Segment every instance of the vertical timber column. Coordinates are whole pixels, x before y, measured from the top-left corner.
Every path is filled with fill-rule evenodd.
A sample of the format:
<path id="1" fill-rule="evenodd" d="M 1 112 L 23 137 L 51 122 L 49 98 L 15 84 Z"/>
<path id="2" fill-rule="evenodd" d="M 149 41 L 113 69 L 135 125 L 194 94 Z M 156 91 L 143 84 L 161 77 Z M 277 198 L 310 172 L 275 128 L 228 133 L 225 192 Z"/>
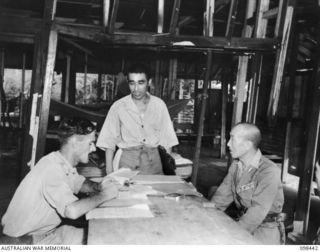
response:
<path id="1" fill-rule="evenodd" d="M 198 185 L 197 184 L 197 180 L 199 167 L 199 163 L 201 148 L 201 144 L 203 132 L 203 128 L 207 99 L 207 91 L 211 78 L 211 72 L 212 60 L 213 54 L 211 50 L 207 50 L 207 54 L 206 71 L 205 78 L 203 86 L 203 90 L 201 104 L 201 109 L 199 122 L 197 136 L 195 151 L 193 162 L 193 168 L 192 173 L 191 180 L 194 186 Z M 213 28 L 214 6 L 215 0 L 207 0 L 206 4 L 206 13 L 204 13 L 204 36 L 211 38 L 213 35 L 214 26 Z"/>
<path id="2" fill-rule="evenodd" d="M 32 82 L 30 92 L 30 96 L 32 100 L 28 107 L 30 117 L 27 119 L 24 143 L 24 150 L 22 158 L 22 163 L 20 175 L 21 180 L 43 155 L 45 150 L 46 135 L 48 122 L 50 103 L 52 82 L 57 46 L 57 31 L 52 26 L 52 22 L 54 19 L 56 7 L 56 0 L 45 0 L 44 13 L 42 23 L 42 28 L 40 34 L 37 33 L 33 59 Z"/>

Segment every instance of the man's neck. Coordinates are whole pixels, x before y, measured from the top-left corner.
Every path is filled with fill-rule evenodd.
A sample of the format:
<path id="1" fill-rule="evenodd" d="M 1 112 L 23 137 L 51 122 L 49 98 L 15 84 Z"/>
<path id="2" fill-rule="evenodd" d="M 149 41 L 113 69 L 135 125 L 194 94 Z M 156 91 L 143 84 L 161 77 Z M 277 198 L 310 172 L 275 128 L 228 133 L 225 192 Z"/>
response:
<path id="1" fill-rule="evenodd" d="M 245 167 L 248 167 L 252 161 L 257 152 L 257 150 L 255 149 L 250 149 L 249 151 L 239 158 L 239 160 L 243 163 Z"/>
<path id="2" fill-rule="evenodd" d="M 138 106 L 140 105 L 141 106 L 146 106 L 148 104 L 150 96 L 149 98 L 149 95 L 145 94 L 146 95 L 142 98 L 138 100 L 133 98 L 133 95 L 132 98 L 133 102 Z"/>

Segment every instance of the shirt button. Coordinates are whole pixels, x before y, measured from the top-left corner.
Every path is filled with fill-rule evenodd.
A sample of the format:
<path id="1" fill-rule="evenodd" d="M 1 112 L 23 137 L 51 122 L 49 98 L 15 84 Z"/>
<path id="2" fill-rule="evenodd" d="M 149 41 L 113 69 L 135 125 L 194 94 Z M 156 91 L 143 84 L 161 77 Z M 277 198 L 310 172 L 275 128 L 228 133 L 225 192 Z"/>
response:
<path id="1" fill-rule="evenodd" d="M 143 139 L 143 143 L 144 142 L 147 140 Z"/>
<path id="2" fill-rule="evenodd" d="M 142 128 L 144 128 L 144 125 L 141 125 Z"/>

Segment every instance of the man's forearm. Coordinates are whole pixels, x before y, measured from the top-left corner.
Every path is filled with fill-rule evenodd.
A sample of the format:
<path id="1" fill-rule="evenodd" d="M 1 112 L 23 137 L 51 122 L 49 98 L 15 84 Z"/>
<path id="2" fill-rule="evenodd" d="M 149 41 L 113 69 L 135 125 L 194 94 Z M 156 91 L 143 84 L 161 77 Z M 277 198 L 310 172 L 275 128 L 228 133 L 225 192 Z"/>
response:
<path id="1" fill-rule="evenodd" d="M 106 161 L 106 170 L 107 174 L 109 174 L 113 172 L 113 162 L 114 154 L 114 150 L 110 149 L 106 149 L 105 155 Z"/>

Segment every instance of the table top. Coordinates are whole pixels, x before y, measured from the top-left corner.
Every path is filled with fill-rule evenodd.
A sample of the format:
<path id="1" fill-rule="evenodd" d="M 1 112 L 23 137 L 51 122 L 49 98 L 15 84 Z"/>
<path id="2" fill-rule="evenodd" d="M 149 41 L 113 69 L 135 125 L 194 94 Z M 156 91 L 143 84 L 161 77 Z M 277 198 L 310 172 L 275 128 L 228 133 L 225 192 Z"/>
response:
<path id="1" fill-rule="evenodd" d="M 177 201 L 173 198 L 150 196 L 149 199 L 151 203 L 149 206 L 154 216 L 153 218 L 143 218 L 89 219 L 88 244 L 92 245 L 127 244 L 138 244 L 142 245 L 149 244 L 196 244 L 201 245 L 218 244 L 222 245 L 233 244 L 237 245 L 242 244 L 260 244 L 247 231 L 242 229 L 239 225 L 223 212 L 213 208 L 204 207 L 202 203 L 207 200 L 201 197 L 189 196 L 182 196 Z M 165 184 L 159 184 L 153 183 L 151 187 L 168 192 L 168 188 L 173 188 L 175 183 Z M 181 183 L 177 184 L 178 188 L 182 187 Z M 187 183 L 186 186 L 191 187 Z"/>

